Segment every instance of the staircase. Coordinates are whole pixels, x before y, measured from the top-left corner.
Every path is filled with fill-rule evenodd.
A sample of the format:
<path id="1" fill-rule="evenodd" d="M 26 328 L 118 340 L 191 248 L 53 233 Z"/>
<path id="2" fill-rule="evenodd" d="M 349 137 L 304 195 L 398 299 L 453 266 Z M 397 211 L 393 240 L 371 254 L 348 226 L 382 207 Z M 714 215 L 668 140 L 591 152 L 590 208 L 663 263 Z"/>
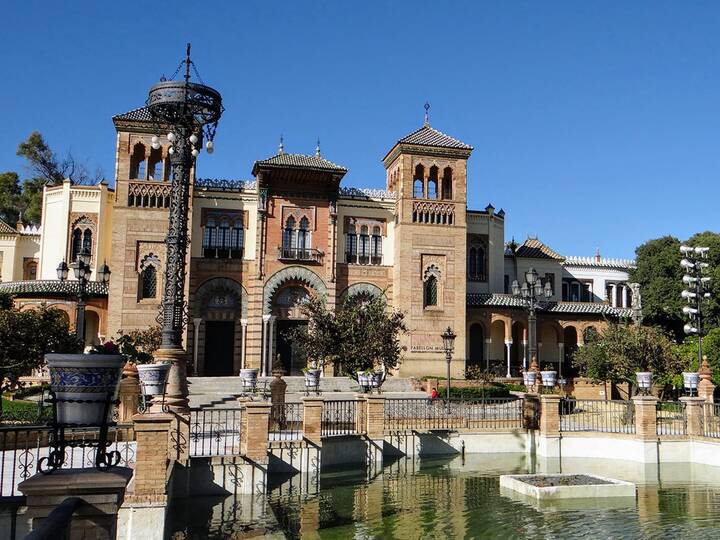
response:
<path id="1" fill-rule="evenodd" d="M 242 384 L 239 376 L 228 377 L 188 377 L 190 406 L 207 408 L 218 407 L 233 407 L 238 406 L 236 399 L 242 394 Z M 346 399 L 361 390 L 357 382 L 346 377 L 322 377 L 320 385 L 323 397 L 329 398 Z M 425 395 L 414 391 L 410 379 L 392 377 L 388 377 L 382 388 L 383 393 L 404 393 Z M 299 401 L 305 391 L 305 380 L 303 376 L 288 376 L 283 378 L 287 385 L 287 401 Z M 273 377 L 258 377 L 258 388 L 262 388 L 266 381 L 268 386 Z"/>

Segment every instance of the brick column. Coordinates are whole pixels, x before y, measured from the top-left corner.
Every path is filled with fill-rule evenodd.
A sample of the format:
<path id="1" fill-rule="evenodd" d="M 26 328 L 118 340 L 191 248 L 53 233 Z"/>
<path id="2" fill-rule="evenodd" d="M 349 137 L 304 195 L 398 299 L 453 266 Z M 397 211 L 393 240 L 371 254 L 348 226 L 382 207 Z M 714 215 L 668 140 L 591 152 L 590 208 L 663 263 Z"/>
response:
<path id="1" fill-rule="evenodd" d="M 365 396 L 367 405 L 366 412 L 366 433 L 369 438 L 374 439 L 383 439 L 385 430 L 384 419 L 385 397 L 380 395 L 370 395 Z"/>
<path id="2" fill-rule="evenodd" d="M 679 399 L 685 405 L 686 431 L 687 435 L 692 436 L 703 436 L 703 424 L 702 422 L 704 410 L 705 399 L 701 397 L 683 397 Z"/>
<path id="3" fill-rule="evenodd" d="M 174 417 L 170 414 L 160 413 L 146 413 L 133 416 L 134 429 L 136 437 L 136 464 L 130 494 L 125 501 L 132 502 L 166 502 L 167 498 L 166 492 L 167 476 L 169 434 Z"/>
<path id="4" fill-rule="evenodd" d="M 556 394 L 544 394 L 540 396 L 541 411 L 540 422 L 540 433 L 544 436 L 558 436 L 560 432 L 560 417 L 559 413 L 560 401 L 560 396 Z"/>
<path id="5" fill-rule="evenodd" d="M 123 377 L 119 383 L 118 398 L 120 402 L 118 409 L 118 423 L 128 423 L 132 422 L 132 418 L 137 412 L 139 403 L 140 389 L 138 378 L 137 368 L 134 366 L 130 367 L 127 363 L 123 371 Z"/>
<path id="6" fill-rule="evenodd" d="M 656 411 L 658 400 L 656 396 L 649 396 L 639 395 L 632 398 L 634 403 L 636 435 L 639 439 L 646 440 L 657 439 L 657 426 Z"/>
<path id="7" fill-rule="evenodd" d="M 258 402 L 246 402 L 241 406 L 242 414 L 241 420 L 240 445 L 240 451 L 242 455 L 257 462 L 265 462 L 267 459 L 268 447 L 268 436 L 269 418 L 271 410 L 271 404 Z"/>
<path id="8" fill-rule="evenodd" d="M 323 397 L 305 397 L 303 400 L 303 437 L 308 440 L 316 444 L 321 444 L 321 425 L 323 401 Z"/>
<path id="9" fill-rule="evenodd" d="M 540 407 L 540 400 L 538 394 L 529 393 L 524 395 L 523 410 L 523 427 L 526 429 L 539 429 Z"/>

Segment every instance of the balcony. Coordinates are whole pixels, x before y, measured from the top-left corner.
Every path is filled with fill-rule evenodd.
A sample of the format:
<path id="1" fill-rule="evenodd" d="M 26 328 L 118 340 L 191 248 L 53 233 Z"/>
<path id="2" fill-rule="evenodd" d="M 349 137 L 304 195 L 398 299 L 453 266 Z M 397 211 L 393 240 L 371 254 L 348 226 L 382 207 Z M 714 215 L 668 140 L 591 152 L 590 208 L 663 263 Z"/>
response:
<path id="1" fill-rule="evenodd" d="M 380 254 L 371 255 L 346 252 L 345 255 L 345 261 L 347 264 L 368 265 L 374 265 L 378 266 L 382 264 L 382 255 Z"/>
<path id="2" fill-rule="evenodd" d="M 243 259 L 243 248 L 234 248 L 234 249 L 219 247 L 209 247 L 203 246 L 203 258 L 210 259 Z"/>
<path id="3" fill-rule="evenodd" d="M 468 272 L 467 277 L 468 281 L 479 282 L 487 282 L 487 275 L 484 273 L 472 273 Z"/>
<path id="4" fill-rule="evenodd" d="M 317 249 L 311 248 L 294 248 L 278 247 L 278 259 L 282 261 L 302 262 L 308 264 L 322 264 L 323 253 Z"/>

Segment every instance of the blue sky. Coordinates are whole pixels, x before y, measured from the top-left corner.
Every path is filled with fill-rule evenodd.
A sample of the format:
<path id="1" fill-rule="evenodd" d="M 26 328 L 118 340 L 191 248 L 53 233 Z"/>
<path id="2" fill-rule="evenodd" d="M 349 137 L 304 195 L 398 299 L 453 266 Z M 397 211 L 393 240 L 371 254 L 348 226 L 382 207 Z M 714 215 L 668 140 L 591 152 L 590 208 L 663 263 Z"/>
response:
<path id="1" fill-rule="evenodd" d="M 380 160 L 393 142 L 421 125 L 425 100 L 431 103 L 431 125 L 476 147 L 469 165 L 469 208 L 484 208 L 489 202 L 507 212 L 506 236 L 521 240 L 531 233 L 566 255 L 592 255 L 597 247 L 606 256 L 629 257 L 644 240 L 668 234 L 684 238 L 699 230 L 720 230 L 717 208 L 720 168 L 718 105 L 720 95 L 720 4 L 713 2 L 351 2 L 347 1 L 239 2 L 49 2 L 6 0 L 3 4 L 3 35 L 0 46 L 3 74 L 0 97 L 4 106 L 0 145 L 0 170 L 25 171 L 14 149 L 32 130 L 39 130 L 59 153 L 68 150 L 112 178 L 115 140 L 110 116 L 143 105 L 149 85 L 174 71 L 189 40 L 202 78 L 222 92 L 227 110 L 218 129 L 216 153 L 203 156 L 198 168 L 202 177 L 249 178 L 253 161 L 274 155 L 282 132 L 287 152 L 312 153 L 319 136 L 324 157 L 350 168 L 343 185 L 384 188 L 384 173 Z"/>

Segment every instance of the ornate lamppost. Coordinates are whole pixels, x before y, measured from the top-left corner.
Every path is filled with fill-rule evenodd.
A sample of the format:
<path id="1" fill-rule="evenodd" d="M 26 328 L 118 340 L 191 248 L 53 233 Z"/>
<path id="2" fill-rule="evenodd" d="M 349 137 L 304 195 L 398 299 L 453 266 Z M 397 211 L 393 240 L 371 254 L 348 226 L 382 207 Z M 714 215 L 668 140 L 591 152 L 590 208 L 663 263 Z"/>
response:
<path id="1" fill-rule="evenodd" d="M 62 282 L 66 281 L 69 275 L 70 268 L 72 269 L 77 281 L 76 300 L 76 336 L 81 341 L 84 347 L 85 341 L 85 311 L 87 295 L 87 287 L 92 271 L 90 265 L 90 261 L 91 255 L 87 249 L 83 249 L 78 255 L 76 261 L 72 263 L 68 266 L 63 259 L 56 269 L 58 279 Z M 103 264 L 97 271 L 97 277 L 99 282 L 108 283 L 109 281 L 111 272 L 107 264 Z"/>
<path id="2" fill-rule="evenodd" d="M 541 304 L 542 299 L 549 300 L 553 293 L 551 284 L 547 282 L 544 288 L 538 274 L 532 266 L 525 274 L 525 281 L 521 286 L 516 279 L 512 284 L 512 294 L 521 300 L 524 308 L 528 311 L 528 326 L 529 354 L 531 361 L 536 361 L 537 357 L 537 337 L 536 332 L 537 322 L 536 311 Z M 510 359 L 508 355 L 507 368 L 507 377 L 511 377 L 510 368 Z M 528 368 L 525 364 L 523 367 Z"/>
<path id="3" fill-rule="evenodd" d="M 681 292 L 681 297 L 687 301 L 688 305 L 683 307 L 682 311 L 691 321 L 684 325 L 684 332 L 689 335 L 698 335 L 698 370 L 703 365 L 702 339 L 706 332 L 704 326 L 703 303 L 711 297 L 710 288 L 711 278 L 705 275 L 709 266 L 707 260 L 710 247 L 694 247 L 682 245 L 680 251 L 683 257 L 680 263 L 686 273 L 682 279 L 686 289 Z M 699 374 L 686 372 L 683 375 L 685 388 L 692 394 L 697 388 L 699 381 Z"/>
<path id="4" fill-rule="evenodd" d="M 447 368 L 446 406 L 447 412 L 450 413 L 450 396 L 451 374 L 451 366 L 452 354 L 454 350 L 454 341 L 457 336 L 449 326 L 441 335 L 443 342 L 443 348 L 445 353 Z"/>
<path id="5" fill-rule="evenodd" d="M 159 130 L 167 128 L 167 139 L 172 145 L 169 149 L 171 171 L 171 189 L 168 232 L 166 239 L 166 259 L 163 297 L 158 318 L 161 325 L 162 341 L 155 357 L 172 362 L 168 383 L 166 402 L 171 410 L 178 412 L 187 412 L 186 354 L 182 344 L 182 335 L 187 316 L 184 289 L 185 285 L 188 236 L 189 189 L 192 168 L 205 140 L 205 146 L 208 153 L 212 153 L 214 149 L 213 141 L 218 122 L 224 110 L 220 93 L 211 87 L 190 81 L 191 66 L 198 78 L 197 71 L 190 57 L 190 44 L 187 44 L 186 58 L 181 62 L 176 73 L 185 65 L 184 80 L 162 80 L 150 88 L 146 105 Z M 159 134 L 152 138 L 152 148 L 160 149 Z"/>

